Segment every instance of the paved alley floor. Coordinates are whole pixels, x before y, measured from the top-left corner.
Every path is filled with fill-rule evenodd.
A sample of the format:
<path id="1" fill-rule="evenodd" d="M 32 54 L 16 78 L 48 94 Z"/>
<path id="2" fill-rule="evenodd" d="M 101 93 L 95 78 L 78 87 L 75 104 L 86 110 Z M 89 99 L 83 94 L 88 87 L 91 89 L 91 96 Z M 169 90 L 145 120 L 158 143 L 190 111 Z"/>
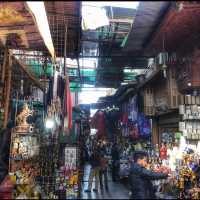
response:
<path id="1" fill-rule="evenodd" d="M 83 191 L 86 190 L 88 186 L 88 180 L 90 169 L 90 165 L 86 165 L 84 171 L 84 176 L 82 186 L 81 199 L 129 199 L 129 192 L 128 188 L 124 187 L 126 186 L 118 182 L 112 182 L 111 178 L 109 175 L 108 182 L 108 186 L 109 188 L 107 192 L 105 189 L 100 189 L 100 187 L 97 193 L 96 193 L 91 190 L 91 193 L 87 193 Z M 92 189 L 94 188 L 94 179 L 93 181 L 93 185 Z"/>

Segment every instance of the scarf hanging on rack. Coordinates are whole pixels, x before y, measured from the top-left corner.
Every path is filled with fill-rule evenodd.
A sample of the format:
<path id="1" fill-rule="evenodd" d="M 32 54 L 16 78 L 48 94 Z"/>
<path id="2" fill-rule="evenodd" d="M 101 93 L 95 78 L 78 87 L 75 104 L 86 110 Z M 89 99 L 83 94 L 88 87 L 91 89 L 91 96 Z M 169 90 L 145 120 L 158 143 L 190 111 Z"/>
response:
<path id="1" fill-rule="evenodd" d="M 53 98 L 56 98 L 57 96 L 57 91 L 58 87 L 57 89 L 58 83 L 58 75 L 59 73 L 55 70 L 54 76 L 53 87 Z"/>
<path id="2" fill-rule="evenodd" d="M 72 125 L 72 103 L 70 90 L 69 85 L 69 80 L 67 77 L 65 87 L 64 103 L 64 130 L 68 130 L 67 133 L 70 129 L 71 131 Z"/>

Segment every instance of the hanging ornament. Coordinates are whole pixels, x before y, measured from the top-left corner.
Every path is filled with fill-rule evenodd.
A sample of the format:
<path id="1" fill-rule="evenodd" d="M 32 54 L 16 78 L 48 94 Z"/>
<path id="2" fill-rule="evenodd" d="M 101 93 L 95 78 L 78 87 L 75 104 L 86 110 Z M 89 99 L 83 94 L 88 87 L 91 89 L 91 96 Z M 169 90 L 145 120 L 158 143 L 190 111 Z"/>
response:
<path id="1" fill-rule="evenodd" d="M 23 96 L 23 78 L 21 81 L 21 84 L 20 91 Z"/>

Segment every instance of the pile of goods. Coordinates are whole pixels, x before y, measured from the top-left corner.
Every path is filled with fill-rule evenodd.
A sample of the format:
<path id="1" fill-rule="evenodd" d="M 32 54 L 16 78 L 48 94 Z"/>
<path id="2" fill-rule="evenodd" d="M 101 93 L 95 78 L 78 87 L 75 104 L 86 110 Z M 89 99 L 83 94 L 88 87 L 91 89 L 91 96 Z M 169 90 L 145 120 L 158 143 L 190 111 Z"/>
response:
<path id="1" fill-rule="evenodd" d="M 78 179 L 79 173 L 77 169 L 75 168 L 70 168 L 67 166 L 62 166 L 57 170 L 56 175 L 56 180 L 57 190 L 58 190 L 66 195 L 65 198 L 68 199 L 72 199 L 77 198 L 78 194 L 79 187 L 78 183 Z"/>
<path id="2" fill-rule="evenodd" d="M 38 144 L 37 137 L 35 137 L 31 135 L 19 135 L 19 134 L 14 137 L 13 138 L 13 145 L 11 153 L 11 159 L 18 160 L 27 159 L 32 158 L 34 155 L 38 155 L 39 153 L 39 148 Z"/>
<path id="3" fill-rule="evenodd" d="M 153 171 L 161 173 L 170 174 L 171 173 L 171 169 L 169 167 L 165 166 L 158 166 L 158 165 L 154 167 L 153 170 Z"/>
<path id="4" fill-rule="evenodd" d="M 10 175 L 14 176 L 16 181 L 17 186 L 18 185 L 23 184 L 21 185 L 28 184 L 32 184 L 34 181 L 34 177 L 38 176 L 39 172 L 39 168 L 37 163 L 33 161 L 29 162 L 31 163 L 28 163 L 21 161 L 16 164 L 14 164 L 12 165 Z"/>

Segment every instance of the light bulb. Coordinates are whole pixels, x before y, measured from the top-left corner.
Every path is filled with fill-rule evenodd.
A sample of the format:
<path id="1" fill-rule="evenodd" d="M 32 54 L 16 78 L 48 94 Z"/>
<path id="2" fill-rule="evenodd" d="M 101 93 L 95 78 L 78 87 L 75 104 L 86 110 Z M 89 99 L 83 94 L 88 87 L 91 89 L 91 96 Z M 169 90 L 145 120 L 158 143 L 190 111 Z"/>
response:
<path id="1" fill-rule="evenodd" d="M 55 123 L 53 119 L 52 118 L 48 118 L 47 120 L 46 118 L 45 127 L 48 129 L 52 129 L 54 127 Z"/>
<path id="2" fill-rule="evenodd" d="M 163 74 L 165 78 L 167 77 L 166 68 L 167 70 L 167 65 L 165 64 L 162 65 Z"/>

